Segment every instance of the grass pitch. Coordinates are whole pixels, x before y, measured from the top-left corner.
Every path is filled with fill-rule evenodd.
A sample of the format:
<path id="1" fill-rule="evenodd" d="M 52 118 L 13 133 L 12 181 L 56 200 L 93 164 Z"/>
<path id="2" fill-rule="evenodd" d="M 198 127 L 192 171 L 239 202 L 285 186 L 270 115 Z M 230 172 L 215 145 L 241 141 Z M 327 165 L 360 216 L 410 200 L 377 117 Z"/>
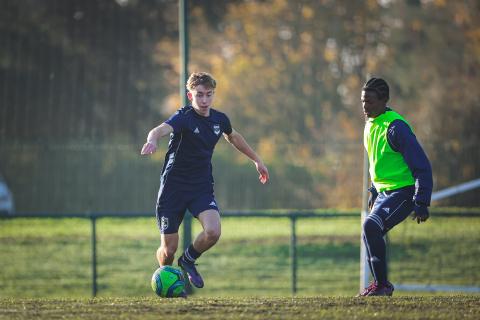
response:
<path id="1" fill-rule="evenodd" d="M 480 319 L 480 296 L 404 297 L 380 297 L 365 298 L 327 297 L 277 298 L 196 298 L 180 299 L 142 298 L 108 298 L 86 299 L 0 299 L 0 319 L 127 319 L 207 319 L 211 320 L 218 319 L 226 320 L 233 319 L 393 319 Z"/>
<path id="2" fill-rule="evenodd" d="M 92 293 L 91 245 L 90 240 L 91 229 L 90 222 L 84 219 L 13 219 L 0 221 L 0 298 L 89 298 Z M 218 244 L 199 259 L 199 269 L 206 282 L 205 288 L 196 291 L 195 297 L 268 297 L 291 296 L 291 263 L 289 254 L 290 226 L 288 219 L 260 218 L 224 218 L 222 226 L 222 237 Z M 409 219 L 389 233 L 390 279 L 394 284 L 430 284 L 480 286 L 480 275 L 478 265 L 480 257 L 480 218 L 440 218 L 433 216 L 426 224 L 418 225 Z M 358 218 L 342 218 L 332 219 L 301 219 L 297 221 L 298 296 L 353 296 L 359 291 L 359 261 L 360 223 Z M 159 236 L 154 217 L 135 219 L 99 219 L 97 223 L 97 297 L 133 297 L 154 295 L 150 287 L 150 279 L 156 267 L 155 252 L 159 243 Z M 194 222 L 194 234 L 200 231 L 199 224 Z M 411 294 L 397 290 L 396 295 Z"/>

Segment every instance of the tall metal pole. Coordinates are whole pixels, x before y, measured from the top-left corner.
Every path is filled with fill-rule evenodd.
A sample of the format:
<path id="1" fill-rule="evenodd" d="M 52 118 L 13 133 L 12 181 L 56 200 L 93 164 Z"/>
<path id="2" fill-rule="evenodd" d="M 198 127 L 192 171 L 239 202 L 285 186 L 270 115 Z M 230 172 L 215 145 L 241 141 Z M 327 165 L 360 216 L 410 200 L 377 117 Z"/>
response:
<path id="1" fill-rule="evenodd" d="M 188 34 L 188 0 L 179 0 L 179 40 L 180 62 L 180 71 L 179 92 L 181 99 L 181 105 L 182 107 L 187 105 L 188 101 L 186 93 L 186 85 L 188 74 Z M 183 222 L 183 250 L 185 251 L 192 242 L 192 235 L 191 216 L 189 212 L 186 212 Z M 193 294 L 193 289 L 187 280 L 186 290 L 188 294 Z"/>
<path id="2" fill-rule="evenodd" d="M 189 57 L 188 48 L 188 5 L 187 0 L 179 0 L 179 45 L 181 62 L 180 65 L 180 86 L 179 91 L 181 99 L 182 106 L 186 105 L 188 101 L 186 94 L 186 87 L 185 87 L 188 75 L 188 55 Z"/>
<path id="3" fill-rule="evenodd" d="M 186 94 L 186 85 L 188 74 L 188 4 L 188 0 L 179 0 L 179 48 L 181 60 L 180 67 L 180 72 L 179 95 L 180 93 L 182 107 L 188 104 L 188 100 Z M 191 230 L 191 216 L 187 213 L 184 220 L 183 225 L 183 249 L 186 250 L 192 241 Z"/>

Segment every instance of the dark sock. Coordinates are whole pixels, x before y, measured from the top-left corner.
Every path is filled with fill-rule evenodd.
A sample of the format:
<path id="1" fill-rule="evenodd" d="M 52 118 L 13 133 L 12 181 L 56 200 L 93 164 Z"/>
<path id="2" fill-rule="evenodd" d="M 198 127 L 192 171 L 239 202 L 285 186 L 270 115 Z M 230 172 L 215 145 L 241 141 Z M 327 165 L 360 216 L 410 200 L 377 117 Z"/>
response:
<path id="1" fill-rule="evenodd" d="M 183 258 L 188 261 L 193 262 L 201 256 L 201 253 L 196 250 L 193 246 L 193 244 L 190 244 L 188 248 L 185 251 L 183 255 Z"/>
<path id="2" fill-rule="evenodd" d="M 367 244 L 367 240 L 365 236 L 365 234 L 362 235 L 364 246 L 365 244 L 366 250 L 366 261 L 370 270 L 370 272 L 375 282 L 377 282 L 376 276 L 375 275 L 373 271 L 373 266 L 371 260 L 371 256 L 369 250 L 369 248 Z"/>
<path id="3" fill-rule="evenodd" d="M 370 268 L 371 268 L 378 285 L 382 286 L 387 284 L 387 278 L 386 255 L 386 247 L 385 242 L 383 238 L 383 232 L 379 226 L 371 219 L 367 219 L 364 225 L 364 238 L 366 243 L 368 255 L 370 259 Z"/>

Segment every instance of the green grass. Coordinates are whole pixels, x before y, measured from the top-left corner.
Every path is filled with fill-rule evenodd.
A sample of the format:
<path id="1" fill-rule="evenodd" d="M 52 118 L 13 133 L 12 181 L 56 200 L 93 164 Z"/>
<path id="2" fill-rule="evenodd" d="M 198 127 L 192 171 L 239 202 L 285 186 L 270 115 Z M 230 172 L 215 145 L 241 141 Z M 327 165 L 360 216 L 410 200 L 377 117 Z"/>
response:
<path id="1" fill-rule="evenodd" d="M 59 297 L 83 298 L 91 296 L 91 272 L 90 221 L 82 219 L 12 219 L 0 221 L 0 297 L 34 298 Z M 290 223 L 287 218 L 229 218 L 223 219 L 221 239 L 217 245 L 199 259 L 199 268 L 206 281 L 206 287 L 195 292 L 195 297 L 212 297 L 225 296 L 248 297 L 289 296 L 291 292 L 290 261 L 289 257 Z M 480 272 L 477 265 L 480 260 L 480 218 L 439 218 L 433 217 L 426 224 L 418 225 L 410 220 L 403 223 L 389 233 L 390 253 L 390 278 L 393 283 L 443 284 L 480 286 Z M 338 218 L 316 219 L 298 219 L 297 224 L 298 246 L 298 294 L 304 296 L 352 296 L 358 291 L 360 222 L 357 218 Z M 160 240 L 154 217 L 137 219 L 97 219 L 98 297 L 133 297 L 153 295 L 149 284 L 151 275 L 156 268 L 155 252 Z M 199 225 L 194 223 L 194 233 L 199 232 Z"/>
<path id="2" fill-rule="evenodd" d="M 192 320 L 201 319 L 218 320 L 241 319 L 391 319 L 480 319 L 480 297 L 474 296 L 404 297 L 387 298 L 383 297 L 363 298 L 330 297 L 268 298 L 199 298 L 177 299 L 143 298 L 57 299 L 0 299 L 0 319 L 109 319 L 187 319 Z"/>

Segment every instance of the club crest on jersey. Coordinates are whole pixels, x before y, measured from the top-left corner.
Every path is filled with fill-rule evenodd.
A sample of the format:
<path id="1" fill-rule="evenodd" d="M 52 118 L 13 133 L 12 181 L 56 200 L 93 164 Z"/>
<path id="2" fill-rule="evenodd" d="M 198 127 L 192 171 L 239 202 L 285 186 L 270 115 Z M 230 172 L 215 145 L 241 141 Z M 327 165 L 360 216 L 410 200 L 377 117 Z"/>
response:
<path id="1" fill-rule="evenodd" d="M 220 125 L 216 124 L 213 126 L 214 132 L 216 135 L 219 135 L 221 131 L 220 129 Z"/>
<path id="2" fill-rule="evenodd" d="M 161 217 L 161 224 L 160 228 L 161 232 L 165 231 L 168 227 L 169 223 L 168 222 L 168 218 L 166 217 Z"/>

